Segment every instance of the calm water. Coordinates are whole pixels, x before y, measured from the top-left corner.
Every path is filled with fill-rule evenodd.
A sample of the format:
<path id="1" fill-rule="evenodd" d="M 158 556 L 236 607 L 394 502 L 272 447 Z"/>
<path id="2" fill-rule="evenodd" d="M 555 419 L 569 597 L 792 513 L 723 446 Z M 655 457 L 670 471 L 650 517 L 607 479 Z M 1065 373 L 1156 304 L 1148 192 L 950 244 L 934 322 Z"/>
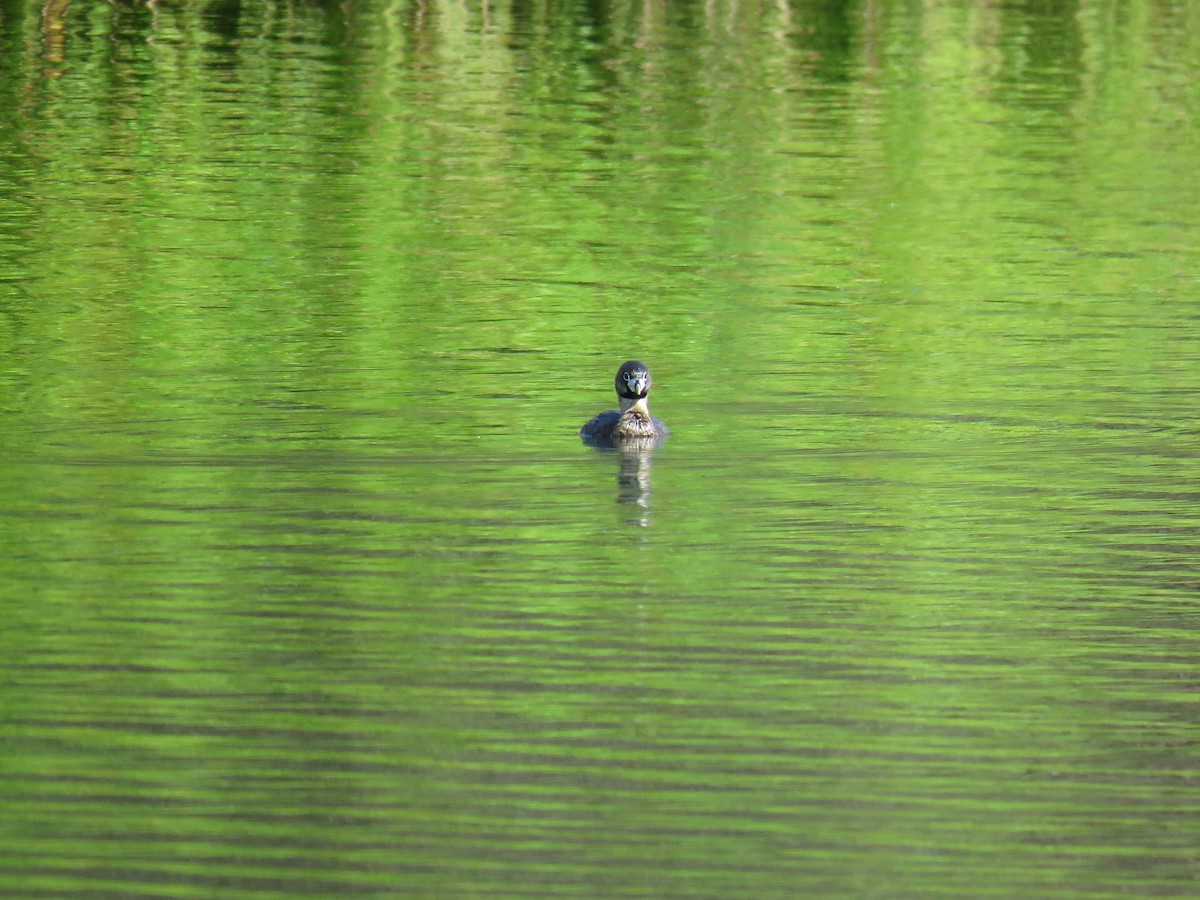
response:
<path id="1" fill-rule="evenodd" d="M 1186 2 L 455 4 L 226 5 L 3 3 L 0 10 L 0 895 L 15 897 L 573 896 L 578 897 L 1194 897 L 1200 887 L 1200 24 Z M 653 454 L 598 453 L 579 443 L 576 428 L 612 401 L 613 371 L 633 355 L 655 371 L 654 408 L 675 434 Z"/>

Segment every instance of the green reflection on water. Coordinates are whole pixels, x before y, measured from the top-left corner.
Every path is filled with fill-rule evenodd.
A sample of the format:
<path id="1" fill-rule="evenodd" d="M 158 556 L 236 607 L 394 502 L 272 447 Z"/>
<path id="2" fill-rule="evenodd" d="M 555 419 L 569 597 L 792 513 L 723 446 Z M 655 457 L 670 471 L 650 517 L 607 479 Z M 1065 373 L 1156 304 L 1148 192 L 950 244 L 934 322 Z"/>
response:
<path id="1" fill-rule="evenodd" d="M 1195 583 L 1196 17 L 1187 5 L 788 5 L 86 7 L 10 3 L 0 25 L 4 152 L 0 162 L 0 576 L 4 588 L 0 888 L 21 895 L 567 894 L 668 896 L 1189 894 L 1196 884 Z M 579 446 L 575 428 L 610 402 L 614 366 L 636 354 L 655 367 L 655 408 L 675 434 L 653 457 L 632 461 Z"/>

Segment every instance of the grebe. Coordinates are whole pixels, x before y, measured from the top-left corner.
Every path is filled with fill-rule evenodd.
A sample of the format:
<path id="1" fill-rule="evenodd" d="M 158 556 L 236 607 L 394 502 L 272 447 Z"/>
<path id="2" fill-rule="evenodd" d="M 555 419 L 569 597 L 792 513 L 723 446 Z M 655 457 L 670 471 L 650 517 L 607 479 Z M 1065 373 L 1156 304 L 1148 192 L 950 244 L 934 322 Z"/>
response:
<path id="1" fill-rule="evenodd" d="M 648 405 L 648 395 L 651 384 L 651 377 L 647 366 L 639 360 L 630 360 L 621 365 L 615 377 L 615 387 L 620 406 L 620 410 L 609 410 L 601 413 L 586 423 L 580 431 L 581 438 L 587 443 L 600 446 L 618 446 L 635 444 L 649 444 L 653 446 L 665 439 L 670 432 L 662 421 L 651 415 Z"/>

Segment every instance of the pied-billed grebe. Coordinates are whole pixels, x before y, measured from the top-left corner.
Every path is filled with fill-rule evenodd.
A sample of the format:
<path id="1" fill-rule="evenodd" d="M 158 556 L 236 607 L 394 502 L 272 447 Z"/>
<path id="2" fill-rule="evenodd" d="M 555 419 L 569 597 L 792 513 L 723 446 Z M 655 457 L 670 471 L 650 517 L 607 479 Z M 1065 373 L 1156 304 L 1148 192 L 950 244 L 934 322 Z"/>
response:
<path id="1" fill-rule="evenodd" d="M 661 442 L 670 432 L 662 421 L 650 414 L 647 397 L 651 384 L 651 377 L 647 365 L 637 360 L 630 360 L 621 365 L 615 377 L 615 387 L 621 409 L 602 412 L 584 425 L 579 434 L 589 444 L 605 446 L 619 446 L 635 442 L 640 444 Z"/>

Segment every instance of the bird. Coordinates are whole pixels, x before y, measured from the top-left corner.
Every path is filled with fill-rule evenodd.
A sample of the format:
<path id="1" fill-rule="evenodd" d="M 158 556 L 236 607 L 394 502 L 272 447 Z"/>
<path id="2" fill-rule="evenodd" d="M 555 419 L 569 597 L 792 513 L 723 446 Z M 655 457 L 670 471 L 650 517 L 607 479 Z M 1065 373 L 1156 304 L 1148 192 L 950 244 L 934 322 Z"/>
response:
<path id="1" fill-rule="evenodd" d="M 640 448 L 656 446 L 670 434 L 667 425 L 650 413 L 648 402 L 651 379 L 648 367 L 640 360 L 629 360 L 622 364 L 616 374 L 615 383 L 620 409 L 602 412 L 586 423 L 579 433 L 584 442 L 595 446 Z"/>

